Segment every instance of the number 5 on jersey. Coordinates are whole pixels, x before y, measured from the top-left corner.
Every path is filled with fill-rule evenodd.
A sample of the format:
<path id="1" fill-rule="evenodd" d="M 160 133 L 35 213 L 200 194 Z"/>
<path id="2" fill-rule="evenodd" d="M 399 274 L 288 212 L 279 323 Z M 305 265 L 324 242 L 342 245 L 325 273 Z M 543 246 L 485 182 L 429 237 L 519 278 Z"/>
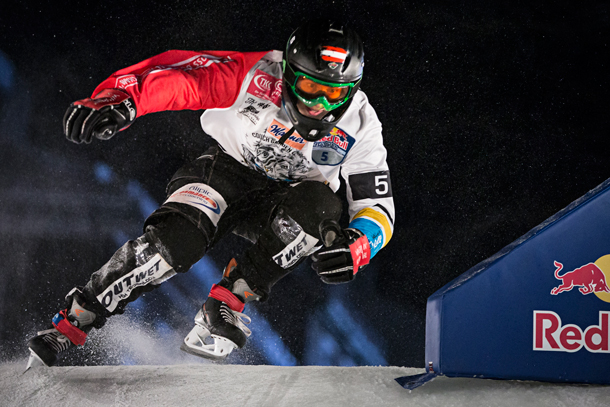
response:
<path id="1" fill-rule="evenodd" d="M 349 176 L 349 182 L 352 192 L 353 200 L 383 198 L 392 197 L 392 191 L 389 171 L 379 171 L 360 174 L 353 174 Z"/>

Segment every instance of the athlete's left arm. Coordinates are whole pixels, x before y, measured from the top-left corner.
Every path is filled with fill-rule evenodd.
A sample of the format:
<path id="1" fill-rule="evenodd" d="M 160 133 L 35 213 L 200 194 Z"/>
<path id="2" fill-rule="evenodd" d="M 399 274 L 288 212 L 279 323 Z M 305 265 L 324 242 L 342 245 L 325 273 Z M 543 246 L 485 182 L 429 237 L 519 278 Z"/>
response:
<path id="1" fill-rule="evenodd" d="M 356 126 L 359 130 L 354 133 L 356 140 L 341 166 L 341 173 L 347 185 L 347 195 L 350 219 L 348 228 L 343 229 L 334 220 L 320 226 L 321 237 L 325 247 L 312 255 L 312 267 L 325 283 L 332 284 L 344 283 L 352 280 L 358 272 L 368 265 L 371 258 L 375 256 L 381 248 L 385 246 L 392 237 L 395 214 L 389 170 L 386 160 L 387 153 L 383 143 L 381 125 L 374 111 L 365 98 L 361 98 L 358 113 L 346 119 L 346 123 L 352 125 L 357 121 Z"/>
<path id="2" fill-rule="evenodd" d="M 393 200 L 390 173 L 386 160 L 387 152 L 383 144 L 382 127 L 372 107 L 366 103 L 361 109 L 360 117 L 364 120 L 364 127 L 358 132 L 356 143 L 350 152 L 341 168 L 341 172 L 346 184 L 347 196 L 350 219 L 349 228 L 357 229 L 368 238 L 370 249 L 370 258 L 374 257 L 380 249 L 387 245 L 392 236 L 395 218 L 395 209 Z"/>

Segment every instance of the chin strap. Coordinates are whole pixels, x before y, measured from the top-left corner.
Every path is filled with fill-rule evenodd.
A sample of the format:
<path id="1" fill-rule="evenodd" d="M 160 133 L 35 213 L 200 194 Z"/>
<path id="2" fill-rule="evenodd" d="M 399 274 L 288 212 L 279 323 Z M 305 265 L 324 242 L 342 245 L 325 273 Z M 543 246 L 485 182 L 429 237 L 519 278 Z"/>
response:
<path id="1" fill-rule="evenodd" d="M 290 130 L 285 133 L 279 140 L 279 144 L 284 144 L 287 139 L 295 132 L 296 127 L 294 125 Z"/>

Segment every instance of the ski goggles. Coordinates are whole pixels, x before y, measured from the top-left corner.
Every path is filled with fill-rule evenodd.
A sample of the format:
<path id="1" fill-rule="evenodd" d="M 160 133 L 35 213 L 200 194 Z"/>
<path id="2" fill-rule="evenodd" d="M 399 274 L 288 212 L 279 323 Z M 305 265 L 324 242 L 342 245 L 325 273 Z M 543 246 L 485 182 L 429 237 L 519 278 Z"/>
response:
<path id="1" fill-rule="evenodd" d="M 314 78 L 302 72 L 295 72 L 295 79 L 294 83 L 290 85 L 292 90 L 301 102 L 310 107 L 322 104 L 325 110 L 330 111 L 339 107 L 345 103 L 350 97 L 353 88 L 358 82 L 354 83 L 340 84 L 322 81 Z"/>

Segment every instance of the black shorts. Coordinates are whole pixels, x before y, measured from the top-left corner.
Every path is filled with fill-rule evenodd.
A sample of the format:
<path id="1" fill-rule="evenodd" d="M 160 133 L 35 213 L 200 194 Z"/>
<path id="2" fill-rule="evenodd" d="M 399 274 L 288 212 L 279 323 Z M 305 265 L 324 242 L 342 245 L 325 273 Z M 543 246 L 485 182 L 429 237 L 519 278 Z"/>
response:
<path id="1" fill-rule="evenodd" d="M 318 242 L 320 222 L 325 219 L 339 220 L 342 207 L 341 201 L 326 184 L 314 181 L 306 181 L 295 184 L 272 179 L 238 162 L 215 145 L 199 158 L 178 170 L 172 178 L 167 187 L 168 200 L 146 220 L 146 226 L 158 224 L 169 214 L 177 214 L 189 220 L 205 237 L 208 249 L 228 233 L 232 232 L 258 243 L 259 255 L 268 257 L 284 269 L 292 269 L 302 258 L 307 256 Z"/>

